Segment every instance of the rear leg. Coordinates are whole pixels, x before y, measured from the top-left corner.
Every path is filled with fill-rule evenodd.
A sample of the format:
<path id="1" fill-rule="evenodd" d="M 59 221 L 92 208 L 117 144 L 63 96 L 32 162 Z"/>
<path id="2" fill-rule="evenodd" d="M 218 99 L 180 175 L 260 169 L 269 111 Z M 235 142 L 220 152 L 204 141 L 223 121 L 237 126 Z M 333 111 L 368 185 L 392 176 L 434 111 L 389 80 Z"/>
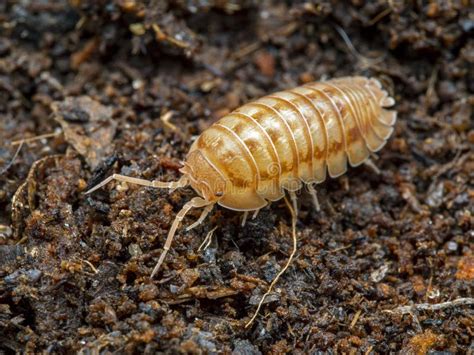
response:
<path id="1" fill-rule="evenodd" d="M 244 227 L 246 223 L 248 216 L 249 212 L 248 211 L 244 211 L 242 218 L 241 227 Z"/>
<path id="2" fill-rule="evenodd" d="M 260 210 L 261 209 L 256 209 L 258 210 L 255 210 L 252 216 L 253 221 L 257 216 Z"/>
<path id="3" fill-rule="evenodd" d="M 244 227 L 247 221 L 249 213 L 249 211 L 244 211 L 244 214 L 243 214 L 241 226 Z M 253 214 L 252 216 L 252 220 L 254 220 L 257 216 L 260 210 L 261 209 L 256 209 Z"/>
<path id="4" fill-rule="evenodd" d="M 307 184 L 308 191 L 310 194 L 312 198 L 312 201 L 316 211 L 318 212 L 321 210 L 317 194 L 317 192 L 313 185 L 310 183 L 311 184 Z"/>
<path id="5" fill-rule="evenodd" d="M 268 295 L 272 292 L 273 288 L 278 281 L 280 277 L 284 274 L 292 262 L 297 249 L 297 239 L 296 232 L 297 212 L 296 195 L 294 192 L 290 192 L 290 197 L 292 201 L 292 205 L 288 200 L 286 196 L 284 198 L 286 204 L 291 214 L 292 220 L 292 238 L 293 244 L 292 251 L 285 266 L 281 269 L 271 283 L 266 293 L 262 297 L 253 316 L 245 326 L 246 329 L 253 323 L 257 316 L 263 303 Z"/>
<path id="6" fill-rule="evenodd" d="M 364 163 L 365 165 L 377 175 L 380 175 L 381 173 L 380 169 L 379 169 L 373 161 L 372 159 L 368 158 Z"/>
<path id="7" fill-rule="evenodd" d="M 297 197 L 295 191 L 289 191 L 290 198 L 292 202 L 293 211 L 297 217 L 298 214 Z"/>

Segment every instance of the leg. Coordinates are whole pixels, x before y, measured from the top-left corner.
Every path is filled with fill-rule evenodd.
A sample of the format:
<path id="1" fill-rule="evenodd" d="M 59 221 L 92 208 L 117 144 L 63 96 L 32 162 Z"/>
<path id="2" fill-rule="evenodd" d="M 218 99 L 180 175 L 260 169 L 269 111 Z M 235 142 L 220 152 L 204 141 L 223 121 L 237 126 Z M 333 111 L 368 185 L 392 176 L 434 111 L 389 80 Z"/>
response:
<path id="1" fill-rule="evenodd" d="M 201 244 L 198 249 L 198 251 L 205 250 L 208 248 L 212 241 L 212 237 L 214 233 L 214 232 L 217 228 L 217 226 L 212 229 L 212 230 L 208 232 L 205 238 Z"/>
<path id="2" fill-rule="evenodd" d="M 206 206 L 202 212 L 198 220 L 186 228 L 186 231 L 193 229 L 201 224 L 207 216 L 212 210 L 214 206 L 215 205 L 211 204 L 207 206 Z"/>
<path id="3" fill-rule="evenodd" d="M 292 202 L 293 208 L 293 210 L 296 216 L 298 215 L 297 198 L 296 193 L 293 191 L 289 191 L 290 198 Z"/>
<path id="4" fill-rule="evenodd" d="M 156 274 L 165 258 L 167 253 L 171 246 L 175 233 L 181 222 L 184 218 L 191 208 L 197 208 L 206 206 L 210 204 L 210 202 L 205 200 L 200 197 L 195 197 L 187 202 L 179 212 L 176 216 L 170 229 L 161 255 L 151 274 L 150 278 L 153 278 Z"/>
<path id="5" fill-rule="evenodd" d="M 244 211 L 244 213 L 242 219 L 241 226 L 244 227 L 246 223 L 249 212 L 248 211 Z"/>
<path id="6" fill-rule="evenodd" d="M 379 169 L 371 159 L 369 157 L 364 163 L 366 166 L 376 174 L 379 175 L 381 174 L 381 171 Z"/>
<path id="7" fill-rule="evenodd" d="M 292 218 L 292 230 L 293 248 L 289 258 L 287 262 L 284 267 L 280 271 L 271 283 L 266 293 L 262 297 L 253 316 L 250 320 L 244 327 L 247 328 L 254 322 L 265 299 L 271 292 L 274 286 L 278 280 L 282 275 L 287 270 L 293 259 L 297 249 L 297 243 L 296 228 L 297 216 L 295 206 L 296 199 L 292 198 L 290 193 L 290 196 L 293 201 L 293 208 L 285 195 L 285 202 L 287 206 L 290 211 Z M 296 196 L 293 192 L 294 198 L 296 198 Z"/>
<path id="8" fill-rule="evenodd" d="M 256 209 L 253 215 L 252 214 L 252 219 L 255 219 L 257 216 L 260 210 L 261 209 L 257 209 L 257 211 Z"/>
<path id="9" fill-rule="evenodd" d="M 312 198 L 313 202 L 313 204 L 317 212 L 321 211 L 320 210 L 320 205 L 318 199 L 316 190 L 312 184 L 308 184 L 307 187 L 310 194 Z"/>
<path id="10" fill-rule="evenodd" d="M 158 188 L 165 188 L 174 189 L 186 186 L 188 182 L 186 176 L 184 175 L 177 181 L 171 182 L 151 181 L 143 179 L 130 177 L 128 176 L 117 174 L 113 174 L 100 183 L 89 190 L 84 194 L 88 194 L 102 187 L 111 181 L 116 180 L 134 184 L 151 187 Z"/>

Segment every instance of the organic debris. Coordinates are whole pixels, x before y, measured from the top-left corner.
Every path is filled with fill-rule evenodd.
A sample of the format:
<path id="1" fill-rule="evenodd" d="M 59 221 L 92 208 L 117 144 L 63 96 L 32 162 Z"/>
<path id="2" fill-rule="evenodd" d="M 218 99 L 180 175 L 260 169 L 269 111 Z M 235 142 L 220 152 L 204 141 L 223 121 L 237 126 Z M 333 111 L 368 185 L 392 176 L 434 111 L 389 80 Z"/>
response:
<path id="1" fill-rule="evenodd" d="M 79 97 L 69 97 L 61 102 L 54 102 L 51 106 L 55 119 L 62 127 L 66 141 L 74 147 L 85 159 L 91 168 L 94 169 L 107 157 L 111 155 L 114 149 L 113 140 L 116 130 L 117 122 L 112 119 L 113 110 L 86 96 Z"/>

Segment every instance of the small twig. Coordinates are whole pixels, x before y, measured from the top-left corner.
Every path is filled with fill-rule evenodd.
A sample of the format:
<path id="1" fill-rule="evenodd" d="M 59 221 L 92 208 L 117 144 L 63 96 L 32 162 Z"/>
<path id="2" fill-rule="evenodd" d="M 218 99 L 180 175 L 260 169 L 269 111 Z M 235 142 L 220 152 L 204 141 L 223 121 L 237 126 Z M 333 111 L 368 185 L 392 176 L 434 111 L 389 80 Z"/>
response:
<path id="1" fill-rule="evenodd" d="M 435 181 L 442 175 L 445 173 L 458 165 L 460 165 L 464 164 L 464 161 L 471 156 L 470 153 L 465 154 L 461 156 L 461 151 L 458 151 L 455 156 L 450 162 L 443 165 L 440 168 L 436 173 L 432 179 Z"/>
<path id="2" fill-rule="evenodd" d="M 260 42 L 254 42 L 247 45 L 245 46 L 233 54 L 232 55 L 232 56 L 234 60 L 238 60 L 242 58 L 246 57 L 260 48 L 261 45 Z"/>
<path id="3" fill-rule="evenodd" d="M 45 138 L 50 138 L 58 135 L 62 133 L 62 131 L 58 131 L 60 132 L 53 132 L 40 135 L 29 138 L 26 138 L 13 141 L 11 143 L 12 147 L 14 145 L 20 145 L 24 143 L 28 143 L 39 140 Z"/>
<path id="4" fill-rule="evenodd" d="M 331 250 L 326 253 L 330 254 L 337 253 L 340 251 L 348 249 L 352 247 L 352 245 L 348 245 L 344 246 Z"/>
<path id="5" fill-rule="evenodd" d="M 435 311 L 459 306 L 470 305 L 474 305 L 474 298 L 458 298 L 458 299 L 451 301 L 434 304 L 425 303 L 419 304 L 415 304 L 408 306 L 401 306 L 396 308 L 392 310 L 384 310 L 385 312 L 406 314 L 411 313 L 414 311 L 426 311 L 424 310 Z"/>
<path id="6" fill-rule="evenodd" d="M 98 272 L 98 270 L 94 267 L 92 263 L 87 260 L 81 259 L 80 260 L 80 261 L 85 263 L 92 269 L 95 274 L 99 273 Z"/>
<path id="7" fill-rule="evenodd" d="M 167 127 L 173 131 L 177 131 L 177 127 L 172 123 L 170 121 L 174 113 L 173 111 L 167 111 L 167 112 L 161 115 L 160 119 L 166 127 Z"/>
<path id="8" fill-rule="evenodd" d="M 435 88 L 436 82 L 438 78 L 438 74 L 439 68 L 437 64 L 436 64 L 433 69 L 431 75 L 429 79 L 428 84 L 427 90 L 425 96 L 428 102 L 429 104 L 433 96 L 435 92 Z"/>
<path id="9" fill-rule="evenodd" d="M 1 170 L 0 171 L 0 175 L 2 175 L 8 171 L 13 164 L 14 162 L 17 158 L 21 150 L 21 149 L 25 143 L 29 143 L 40 139 L 53 137 L 63 132 L 61 131 L 57 132 L 53 132 L 41 135 L 36 136 L 29 138 L 25 138 L 13 141 L 9 144 L 12 146 L 18 145 L 18 147 L 13 157 L 9 163 Z"/>
<path id="10" fill-rule="evenodd" d="M 358 310 L 355 314 L 353 319 L 349 327 L 349 329 L 352 329 L 354 327 L 358 320 L 362 312 L 362 310 Z"/>
<path id="11" fill-rule="evenodd" d="M 23 145 L 23 141 L 21 141 L 14 155 L 8 164 L 0 171 L 0 175 L 2 175 L 8 171 L 13 164 L 16 159 L 18 156 L 21 149 Z"/>
<path id="12" fill-rule="evenodd" d="M 371 26 L 377 23 L 378 22 L 383 18 L 388 15 L 392 12 L 392 9 L 389 7 L 385 9 L 377 15 L 371 20 L 369 21 L 368 25 Z"/>

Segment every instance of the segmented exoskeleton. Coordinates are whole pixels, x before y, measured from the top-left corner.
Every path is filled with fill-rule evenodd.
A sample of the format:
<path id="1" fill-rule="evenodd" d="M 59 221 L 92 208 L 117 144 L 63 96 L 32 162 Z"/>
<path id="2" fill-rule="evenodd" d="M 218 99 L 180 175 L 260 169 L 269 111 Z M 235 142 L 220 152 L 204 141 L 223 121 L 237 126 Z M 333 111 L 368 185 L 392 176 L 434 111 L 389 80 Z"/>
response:
<path id="1" fill-rule="evenodd" d="M 168 251 L 177 228 L 187 212 L 192 208 L 205 207 L 200 218 L 188 230 L 200 224 L 216 203 L 229 209 L 240 211 L 257 211 L 272 201 L 280 200 L 288 190 L 293 206 L 288 203 L 293 217 L 294 250 L 286 266 L 275 279 L 270 288 L 289 264 L 296 248 L 295 224 L 296 214 L 296 191 L 306 184 L 317 206 L 317 199 L 313 184 L 323 182 L 328 174 L 334 178 L 346 172 L 348 163 L 352 166 L 357 166 L 367 161 L 372 153 L 382 148 L 392 132 L 396 119 L 396 111 L 385 109 L 395 104 L 395 100 L 384 91 L 379 80 L 356 76 L 312 83 L 272 94 L 246 104 L 225 116 L 205 130 L 192 145 L 182 169 L 183 176 L 176 182 L 149 181 L 115 174 L 88 192 L 95 190 L 113 179 L 154 187 L 175 189 L 190 185 L 200 195 L 186 203 L 171 226 L 163 251 L 152 273 L 152 277 L 156 274 Z"/>

